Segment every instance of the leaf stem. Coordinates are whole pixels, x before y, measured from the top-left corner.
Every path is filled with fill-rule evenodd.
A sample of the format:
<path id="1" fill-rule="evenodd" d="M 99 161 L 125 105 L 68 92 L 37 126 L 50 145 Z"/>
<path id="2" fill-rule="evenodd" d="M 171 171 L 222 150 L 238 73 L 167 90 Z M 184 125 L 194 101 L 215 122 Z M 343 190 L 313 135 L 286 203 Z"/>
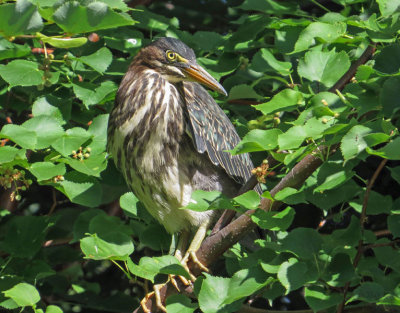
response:
<path id="1" fill-rule="evenodd" d="M 319 3 L 315 0 L 310 0 L 310 1 L 319 7 L 327 12 L 331 12 L 330 10 L 321 4 Z"/>

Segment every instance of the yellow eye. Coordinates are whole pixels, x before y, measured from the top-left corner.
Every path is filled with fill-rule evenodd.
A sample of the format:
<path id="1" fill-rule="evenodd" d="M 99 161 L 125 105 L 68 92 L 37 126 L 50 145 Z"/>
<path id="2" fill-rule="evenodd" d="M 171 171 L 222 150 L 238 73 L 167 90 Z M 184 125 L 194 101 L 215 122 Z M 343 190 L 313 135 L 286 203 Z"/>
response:
<path id="1" fill-rule="evenodd" d="M 177 58 L 177 54 L 174 52 L 170 50 L 169 50 L 167 51 L 166 52 L 166 56 L 169 61 L 175 61 Z"/>

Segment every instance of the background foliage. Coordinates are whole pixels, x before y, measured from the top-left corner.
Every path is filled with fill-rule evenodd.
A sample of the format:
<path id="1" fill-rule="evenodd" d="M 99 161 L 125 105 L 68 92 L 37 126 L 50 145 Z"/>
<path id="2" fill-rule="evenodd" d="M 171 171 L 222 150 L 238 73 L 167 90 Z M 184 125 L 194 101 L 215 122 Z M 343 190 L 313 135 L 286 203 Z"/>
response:
<path id="1" fill-rule="evenodd" d="M 217 98 L 244 139 L 232 153 L 252 152 L 254 163 L 258 165 L 270 154 L 271 166 L 266 182 L 269 190 L 305 156 L 314 153 L 325 161 L 298 189 L 286 188 L 272 198 L 285 203 L 280 212 L 256 211 L 251 219 L 261 228 L 275 231 L 274 239 L 266 235 L 257 241 L 258 250 L 250 251 L 236 243 L 215 266 L 217 275 L 206 274 L 195 282 L 195 302 L 183 295 L 174 295 L 167 299 L 168 312 L 192 312 L 198 308 L 207 313 L 245 311 L 244 303 L 266 310 L 277 309 L 340 312 L 344 306 L 376 304 L 382 306 L 400 306 L 400 254 L 398 248 L 400 233 L 400 164 L 399 109 L 400 89 L 399 0 L 272 1 L 254 0 L 143 2 L 146 7 L 120 0 L 79 1 L 55 0 L 0 1 L 0 98 L 1 112 L 0 183 L 2 187 L 0 214 L 0 306 L 5 309 L 28 312 L 132 312 L 150 286 L 147 282 L 163 282 L 169 273 L 186 275 L 175 259 L 167 255 L 171 239 L 126 188 L 124 182 L 105 152 L 107 120 L 119 82 L 133 57 L 142 46 L 159 36 L 178 37 L 194 49 L 199 61 L 229 92 L 228 98 Z M 335 84 L 371 44 L 377 45 L 372 59 L 360 67 L 343 90 L 335 90 Z M 258 208 L 259 200 L 250 192 L 232 202 L 237 210 Z M 321 153 L 323 144 L 330 153 Z"/>

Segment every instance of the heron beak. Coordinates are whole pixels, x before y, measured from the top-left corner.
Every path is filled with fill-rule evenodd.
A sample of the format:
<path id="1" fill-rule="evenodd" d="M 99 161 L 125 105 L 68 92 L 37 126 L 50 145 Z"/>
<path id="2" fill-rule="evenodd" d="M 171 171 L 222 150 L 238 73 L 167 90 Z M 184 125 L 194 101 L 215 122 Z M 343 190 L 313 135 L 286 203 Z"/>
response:
<path id="1" fill-rule="evenodd" d="M 206 70 L 196 63 L 191 62 L 187 60 L 185 60 L 185 65 L 186 66 L 181 69 L 194 81 L 200 83 L 213 90 L 227 97 L 227 93 L 221 84 L 212 77 Z"/>

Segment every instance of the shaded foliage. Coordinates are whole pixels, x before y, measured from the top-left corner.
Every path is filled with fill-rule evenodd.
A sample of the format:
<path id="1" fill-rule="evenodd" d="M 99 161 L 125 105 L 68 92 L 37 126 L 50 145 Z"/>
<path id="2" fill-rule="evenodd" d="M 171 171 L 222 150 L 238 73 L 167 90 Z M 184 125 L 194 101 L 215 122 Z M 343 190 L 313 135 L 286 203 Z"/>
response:
<path id="1" fill-rule="evenodd" d="M 0 5 L 0 140 L 0 184 L 2 188 L 0 214 L 0 306 L 8 310 L 53 313 L 78 311 L 91 312 L 132 312 L 152 283 L 165 282 L 168 274 L 188 275 L 177 260 L 167 254 L 171 240 L 162 227 L 154 221 L 126 186 L 106 152 L 106 132 L 108 117 L 118 85 L 132 58 L 142 46 L 161 35 L 179 38 L 194 49 L 199 63 L 224 85 L 229 94 L 226 99 L 214 93 L 217 101 L 227 113 L 243 139 L 231 153 L 251 152 L 255 164 L 260 164 L 255 172 L 270 190 L 298 164 L 306 156 L 312 154 L 324 161 L 299 188 L 285 188 L 274 195 L 265 190 L 263 198 L 284 203 L 279 213 L 258 209 L 259 200 L 253 191 L 232 199 L 221 199 L 217 193 L 196 192 L 196 210 L 231 208 L 241 213 L 253 208 L 252 221 L 262 229 L 274 230 L 256 241 L 257 248 L 250 251 L 237 242 L 215 266 L 217 274 L 206 274 L 195 282 L 194 301 L 184 295 L 173 295 L 166 300 L 168 312 L 235 312 L 245 303 L 264 309 L 301 309 L 341 311 L 346 305 L 400 306 L 400 271 L 398 243 L 400 232 L 399 207 L 400 203 L 399 74 L 400 69 L 398 35 L 400 28 L 399 0 L 343 0 L 299 3 L 295 1 L 252 0 L 155 2 L 145 7 L 130 8 L 123 0 L 76 1 L 40 0 L 3 1 Z M 337 87 L 337 83 L 368 48 L 375 51 L 373 57 L 357 67 L 356 74 Z M 268 155 L 271 162 L 269 170 L 263 161 Z"/>

